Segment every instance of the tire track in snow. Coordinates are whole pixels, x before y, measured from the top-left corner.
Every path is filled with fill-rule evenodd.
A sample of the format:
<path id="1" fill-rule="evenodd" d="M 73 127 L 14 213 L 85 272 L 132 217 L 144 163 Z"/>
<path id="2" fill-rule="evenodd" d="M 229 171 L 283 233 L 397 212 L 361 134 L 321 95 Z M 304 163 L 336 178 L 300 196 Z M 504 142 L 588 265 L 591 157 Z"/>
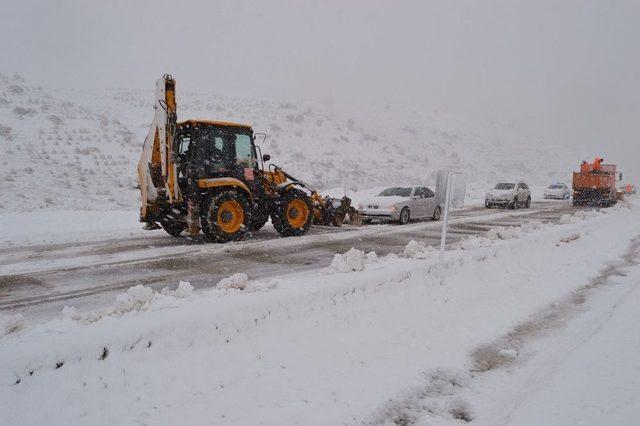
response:
<path id="1" fill-rule="evenodd" d="M 457 395 L 464 388 L 473 388 L 473 380 L 493 371 L 524 362 L 518 356 L 532 340 L 541 338 L 565 325 L 579 314 L 583 306 L 594 291 L 611 284 L 611 278 L 618 276 L 626 276 L 629 269 L 640 265 L 640 234 L 632 239 L 627 251 L 617 262 L 609 262 L 598 275 L 591 279 L 588 284 L 572 292 L 557 303 L 553 303 L 524 322 L 513 328 L 509 333 L 494 341 L 477 347 L 470 354 L 471 366 L 469 370 L 456 371 L 437 369 L 423 374 L 424 386 L 409 391 L 399 398 L 392 399 L 374 414 L 368 424 L 377 425 L 412 425 L 423 421 L 424 416 L 430 415 L 456 421 L 473 422 L 474 416 L 468 403 Z M 614 314 L 618 306 L 633 292 L 640 288 L 640 283 L 636 283 L 623 292 L 609 308 L 607 313 L 589 333 L 580 339 L 570 347 L 568 353 L 573 352 L 597 335 Z M 503 424 L 509 423 L 510 417 L 527 397 L 523 393 L 510 408 Z"/>

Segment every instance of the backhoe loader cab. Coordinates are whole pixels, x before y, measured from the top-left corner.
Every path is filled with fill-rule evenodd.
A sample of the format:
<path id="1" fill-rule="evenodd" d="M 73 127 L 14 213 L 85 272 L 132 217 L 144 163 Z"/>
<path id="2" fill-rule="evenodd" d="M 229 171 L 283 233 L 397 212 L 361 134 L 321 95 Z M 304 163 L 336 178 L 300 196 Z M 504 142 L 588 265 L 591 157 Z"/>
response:
<path id="1" fill-rule="evenodd" d="M 222 242 L 240 239 L 249 231 L 257 231 L 271 218 L 275 229 L 283 236 L 295 236 L 305 234 L 313 220 L 325 211 L 325 202 L 315 190 L 273 165 L 264 171 L 262 161 L 258 161 L 253 130 L 249 125 L 216 121 L 190 120 L 177 123 L 175 95 L 175 82 L 171 76 L 166 75 L 156 83 L 156 100 L 154 120 L 144 144 L 138 168 L 142 202 L 140 220 L 147 223 L 147 229 L 155 229 L 159 225 L 173 236 L 179 236 L 186 228 L 193 235 L 202 230 L 211 241 Z"/>

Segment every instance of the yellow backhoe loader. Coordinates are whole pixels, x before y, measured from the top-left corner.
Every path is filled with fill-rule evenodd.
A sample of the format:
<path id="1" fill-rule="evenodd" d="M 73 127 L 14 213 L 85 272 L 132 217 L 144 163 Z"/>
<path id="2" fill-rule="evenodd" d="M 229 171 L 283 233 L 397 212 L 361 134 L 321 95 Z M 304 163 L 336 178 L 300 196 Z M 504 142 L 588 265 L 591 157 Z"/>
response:
<path id="1" fill-rule="evenodd" d="M 346 218 L 356 222 L 359 216 L 348 198 L 337 199 L 323 198 L 317 191 L 273 164 L 264 167 L 270 155 L 258 155 L 261 151 L 255 143 L 257 136 L 266 139 L 266 134 L 254 134 L 250 125 L 219 121 L 189 120 L 177 123 L 175 81 L 170 75 L 164 75 L 156 84 L 155 116 L 145 142 L 137 169 L 142 199 L 140 221 L 146 223 L 145 229 L 156 229 L 161 227 L 172 236 L 179 236 L 185 230 L 196 236 L 201 230 L 210 241 L 223 242 L 242 239 L 247 233 L 259 230 L 270 218 L 275 229 L 281 236 L 297 236 L 305 234 L 312 223 L 340 226 Z"/>

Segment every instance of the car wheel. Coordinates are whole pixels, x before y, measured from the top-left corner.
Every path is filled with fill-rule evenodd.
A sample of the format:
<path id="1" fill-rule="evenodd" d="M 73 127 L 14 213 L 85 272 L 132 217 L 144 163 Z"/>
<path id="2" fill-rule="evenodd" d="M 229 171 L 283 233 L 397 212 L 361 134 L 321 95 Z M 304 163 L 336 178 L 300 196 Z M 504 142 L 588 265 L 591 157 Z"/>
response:
<path id="1" fill-rule="evenodd" d="M 485 201 L 485 208 L 489 208 L 488 209 L 492 207 L 490 203 L 487 201 Z"/>
<path id="2" fill-rule="evenodd" d="M 524 207 L 526 208 L 530 208 L 531 204 L 531 197 L 529 196 L 526 201 Z"/>
<path id="3" fill-rule="evenodd" d="M 439 221 L 441 217 L 441 208 L 440 206 L 436 206 L 433 215 L 431 219 L 434 221 Z"/>
<path id="4" fill-rule="evenodd" d="M 404 207 L 401 211 L 400 213 L 399 224 L 403 225 L 408 223 L 410 219 L 410 212 L 408 208 L 406 207 Z"/>
<path id="5" fill-rule="evenodd" d="M 509 205 L 508 204 L 509 209 L 513 210 L 517 208 L 518 206 L 518 201 L 516 196 Z"/>

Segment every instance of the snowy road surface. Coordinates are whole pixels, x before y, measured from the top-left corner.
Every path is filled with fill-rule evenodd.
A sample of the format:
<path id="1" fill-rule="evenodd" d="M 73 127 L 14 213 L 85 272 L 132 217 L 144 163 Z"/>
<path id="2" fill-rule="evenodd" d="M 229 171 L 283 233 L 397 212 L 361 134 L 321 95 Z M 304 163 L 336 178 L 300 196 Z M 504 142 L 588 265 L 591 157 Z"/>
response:
<path id="1" fill-rule="evenodd" d="M 521 346 L 521 360 L 500 371 L 477 375 L 470 386 L 459 394 L 474 408 L 475 424 L 491 426 L 500 425 L 626 425 L 637 424 L 637 411 L 640 406 L 640 327 L 640 237 L 636 237 L 627 253 L 604 269 L 569 303 L 559 304 L 554 307 L 560 315 L 553 318 L 541 318 L 538 327 L 543 337 Z M 419 424 L 433 424 L 426 415 Z"/>
<path id="2" fill-rule="evenodd" d="M 437 228 L 438 224 L 371 227 L 305 238 L 250 241 L 229 246 L 187 245 L 166 246 L 170 258 L 198 255 L 234 264 L 248 248 L 263 256 L 285 256 L 328 263 L 335 252 L 376 245 L 377 257 L 353 251 L 349 258 L 339 255 L 328 269 L 302 264 L 289 275 L 275 270 L 266 276 L 235 275 L 195 292 L 184 282 L 176 291 L 155 292 L 141 286 L 127 290 L 108 306 L 93 309 L 79 298 L 65 300 L 78 308 L 38 317 L 30 306 L 19 308 L 25 317 L 5 312 L 0 325 L 0 417 L 10 425 L 107 425 L 168 424 L 277 425 L 389 424 L 456 425 L 466 420 L 478 424 L 627 424 L 637 400 L 637 334 L 620 332 L 636 321 L 640 226 L 640 205 L 632 203 L 598 211 L 578 211 L 569 216 L 561 212 L 574 210 L 566 204 L 544 204 L 528 211 L 467 211 L 453 225 L 468 237 L 448 251 L 441 285 L 437 251 L 406 242 Z M 34 271 L 44 265 L 8 263 L 3 267 L 24 270 L 16 275 L 72 276 L 72 271 L 53 268 L 68 258 L 52 259 L 51 271 Z M 88 261 L 77 274 L 114 266 L 120 272 L 126 264 L 93 265 Z M 580 380 L 587 374 L 610 395 L 585 387 Z M 615 371 L 611 363 L 623 364 L 625 372 Z M 282 271 L 292 270 L 285 262 Z"/>
<path id="3" fill-rule="evenodd" d="M 117 292 L 137 284 L 149 285 L 157 289 L 168 285 L 175 286 L 181 280 L 188 281 L 196 288 L 212 287 L 222 278 L 238 272 L 247 273 L 250 278 L 262 278 L 326 267 L 335 253 L 342 253 L 354 246 L 366 251 L 375 251 L 380 255 L 401 251 L 411 238 L 435 246 L 439 245 L 441 223 L 424 222 L 402 226 L 390 225 L 336 228 L 314 227 L 305 237 L 281 239 L 271 227 L 266 227 L 249 240 L 225 245 L 214 245 L 184 238 L 172 238 L 162 231 L 146 232 L 135 229 L 133 235 L 85 241 L 73 241 L 73 235 L 59 235 L 58 239 L 71 239 L 71 242 L 42 244 L 15 244 L 10 248 L 0 249 L 0 311 L 12 310 L 35 316 L 57 315 L 65 305 L 98 307 L 111 302 Z M 576 211 L 569 202 L 538 202 L 531 209 L 515 210 L 490 210 L 475 207 L 454 212 L 448 239 L 448 243 L 455 243 L 471 235 L 482 235 L 495 226 L 517 226 L 529 221 L 557 222 L 563 214 Z"/>

